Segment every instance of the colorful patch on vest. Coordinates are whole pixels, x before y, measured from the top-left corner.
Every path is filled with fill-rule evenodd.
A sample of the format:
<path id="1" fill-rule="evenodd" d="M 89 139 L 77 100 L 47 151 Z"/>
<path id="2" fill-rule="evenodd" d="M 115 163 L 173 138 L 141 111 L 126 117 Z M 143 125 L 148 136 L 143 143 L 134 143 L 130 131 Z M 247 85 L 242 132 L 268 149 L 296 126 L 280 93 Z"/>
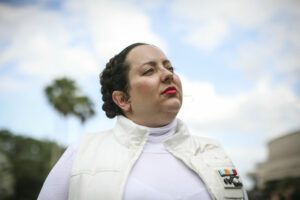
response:
<path id="1" fill-rule="evenodd" d="M 237 169 L 231 168 L 223 168 L 218 170 L 219 178 L 220 178 L 223 185 L 225 189 L 238 189 L 242 188 L 243 185 L 239 178 L 239 176 L 236 170 Z"/>

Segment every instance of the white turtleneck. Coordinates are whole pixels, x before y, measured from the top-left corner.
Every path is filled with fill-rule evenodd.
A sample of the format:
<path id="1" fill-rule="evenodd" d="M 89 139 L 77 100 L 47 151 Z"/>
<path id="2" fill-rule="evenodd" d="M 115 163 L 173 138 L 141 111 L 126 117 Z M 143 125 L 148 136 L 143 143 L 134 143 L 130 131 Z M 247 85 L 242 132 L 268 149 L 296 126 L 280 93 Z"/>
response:
<path id="1" fill-rule="evenodd" d="M 164 147 L 163 142 L 165 141 L 175 133 L 177 125 L 177 120 L 175 119 L 169 124 L 163 127 L 157 128 L 149 128 L 150 133 L 143 150 L 139 158 L 132 169 L 127 181 L 124 192 L 123 200 L 200 200 L 198 199 L 205 200 L 211 199 L 203 182 L 197 175 L 180 161 L 169 153 Z M 44 184 L 38 197 L 38 200 L 68 200 L 68 191 L 71 171 L 73 163 L 78 147 L 78 145 L 74 145 L 69 147 L 56 164 L 49 174 Z"/>
<path id="2" fill-rule="evenodd" d="M 124 200 L 185 200 L 206 200 L 211 199 L 203 182 L 197 175 L 180 161 L 169 153 L 162 144 L 175 133 L 177 125 L 177 120 L 175 119 L 169 124 L 163 127 L 157 128 L 149 128 L 150 133 L 143 150 L 139 158 L 135 164 L 128 178 L 124 194 Z"/>

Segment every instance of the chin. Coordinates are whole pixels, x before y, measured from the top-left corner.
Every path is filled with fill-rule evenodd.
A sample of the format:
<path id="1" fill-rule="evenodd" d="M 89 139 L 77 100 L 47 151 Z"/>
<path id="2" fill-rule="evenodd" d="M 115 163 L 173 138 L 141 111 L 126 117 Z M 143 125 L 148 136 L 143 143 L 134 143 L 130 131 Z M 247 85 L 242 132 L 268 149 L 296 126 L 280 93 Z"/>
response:
<path id="1" fill-rule="evenodd" d="M 179 111 L 181 107 L 181 103 L 177 102 L 175 102 L 166 106 L 166 110 L 169 112 L 176 113 L 176 115 Z"/>
<path id="2" fill-rule="evenodd" d="M 174 99 L 169 99 L 161 104 L 160 105 L 159 107 L 161 108 L 160 110 L 172 113 L 178 113 L 182 105 L 182 101 L 181 100 L 177 98 L 172 98 Z"/>

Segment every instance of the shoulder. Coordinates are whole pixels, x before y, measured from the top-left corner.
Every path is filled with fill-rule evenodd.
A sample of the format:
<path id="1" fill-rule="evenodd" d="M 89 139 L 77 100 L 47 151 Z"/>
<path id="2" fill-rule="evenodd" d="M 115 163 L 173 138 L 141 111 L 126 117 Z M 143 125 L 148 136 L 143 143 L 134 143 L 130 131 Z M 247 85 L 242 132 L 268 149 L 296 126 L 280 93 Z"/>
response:
<path id="1" fill-rule="evenodd" d="M 202 149 L 208 147 L 221 147 L 220 142 L 216 139 L 211 138 L 202 136 L 203 134 L 203 133 L 192 131 L 187 127 L 185 123 L 180 120 L 179 121 L 179 130 L 178 132 L 180 133 L 181 137 L 184 136 L 184 138 L 186 138 L 185 142 L 189 143 L 191 145 L 201 147 Z"/>
<path id="2" fill-rule="evenodd" d="M 219 141 L 217 139 L 206 137 L 200 135 L 194 134 L 196 133 L 191 133 L 189 137 L 192 140 L 200 142 L 204 144 L 209 144 L 219 146 L 221 145 Z"/>
<path id="3" fill-rule="evenodd" d="M 83 145 L 87 145 L 91 144 L 98 143 L 111 136 L 112 136 L 112 130 L 106 130 L 104 131 L 91 133 L 87 133 L 81 137 L 80 141 L 78 145 L 80 148 Z"/>
<path id="4" fill-rule="evenodd" d="M 72 169 L 72 173 L 73 175 L 78 173 L 79 169 L 83 168 L 84 170 L 86 169 L 90 169 L 89 167 L 93 165 L 91 163 L 97 162 L 96 161 L 102 154 L 110 146 L 110 142 L 109 142 L 113 136 L 112 132 L 109 130 L 108 131 L 104 131 L 95 133 L 87 133 L 83 136 L 81 138 L 78 144 L 76 154 L 73 165 Z"/>
<path id="5" fill-rule="evenodd" d="M 81 138 L 78 143 L 77 148 L 76 154 L 76 158 L 81 157 L 88 157 L 95 156 L 96 153 L 99 148 L 103 146 L 103 144 L 109 145 L 109 141 L 111 141 L 113 136 L 112 132 L 111 130 L 107 130 L 105 131 L 98 132 L 92 133 L 87 133 L 81 137 Z M 75 162 L 79 161 L 77 160 L 79 159 L 75 159 Z"/>
<path id="6" fill-rule="evenodd" d="M 190 131 L 186 125 L 183 121 L 179 120 L 179 126 L 181 127 L 180 129 L 184 131 L 186 136 L 187 136 L 185 141 L 186 145 L 187 145 L 192 148 L 196 151 L 195 154 L 201 153 L 201 154 L 205 153 L 206 154 L 218 154 L 223 156 L 226 157 L 228 157 L 224 155 L 226 154 L 220 142 L 216 139 L 202 136 L 203 134 L 199 133 L 201 132 Z"/>
<path id="7" fill-rule="evenodd" d="M 225 150 L 218 140 L 210 138 L 194 135 L 190 135 L 189 141 L 190 139 L 194 145 L 195 143 L 196 145 L 194 154 L 196 161 L 198 158 L 201 162 L 204 161 L 207 165 L 208 166 L 219 166 L 234 167 L 234 165 L 230 157 Z"/>

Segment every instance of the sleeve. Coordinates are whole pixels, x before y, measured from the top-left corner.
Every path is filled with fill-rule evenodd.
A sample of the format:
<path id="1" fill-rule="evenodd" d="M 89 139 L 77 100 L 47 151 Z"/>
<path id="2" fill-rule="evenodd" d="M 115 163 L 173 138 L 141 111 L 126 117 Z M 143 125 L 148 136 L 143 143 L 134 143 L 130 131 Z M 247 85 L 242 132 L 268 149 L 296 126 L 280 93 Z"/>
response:
<path id="1" fill-rule="evenodd" d="M 70 180 L 70 176 L 74 159 L 78 148 L 78 145 L 70 145 L 52 169 L 48 175 L 43 185 L 38 197 L 38 200 L 68 200 L 69 184 Z"/>

